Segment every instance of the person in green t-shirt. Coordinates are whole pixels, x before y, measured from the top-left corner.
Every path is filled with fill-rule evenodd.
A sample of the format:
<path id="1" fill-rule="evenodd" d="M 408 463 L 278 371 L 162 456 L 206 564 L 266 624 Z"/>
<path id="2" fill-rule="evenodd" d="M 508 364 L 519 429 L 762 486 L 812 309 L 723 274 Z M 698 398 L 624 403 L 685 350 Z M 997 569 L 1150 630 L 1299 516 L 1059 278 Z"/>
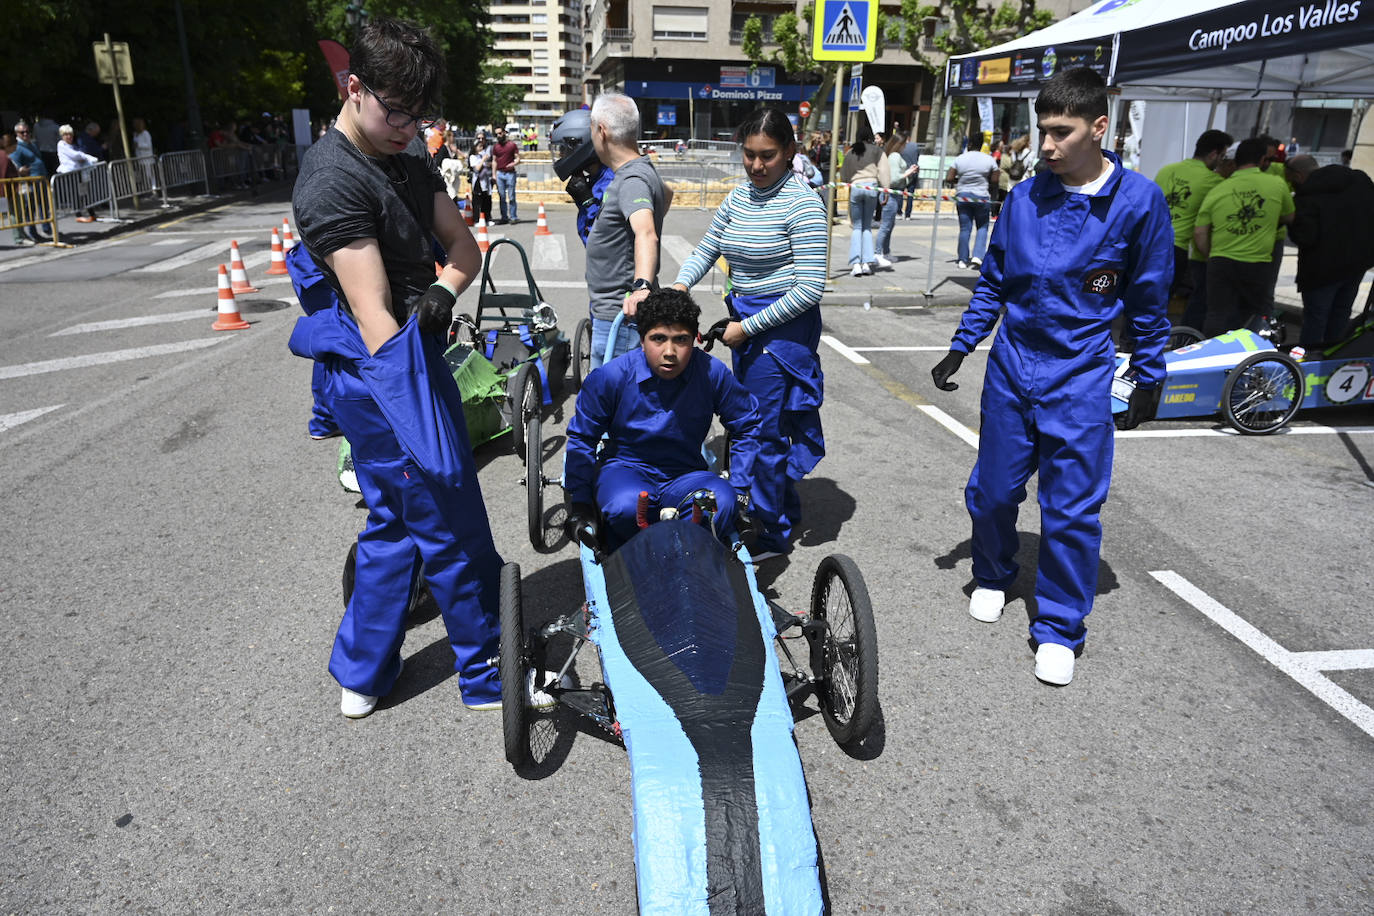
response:
<path id="1" fill-rule="evenodd" d="M 1265 154 L 1260 163 L 1259 170 L 1262 174 L 1276 182 L 1283 192 L 1291 197 L 1294 192 L 1285 173 L 1286 158 L 1289 154 L 1277 139 L 1266 135 L 1261 137 L 1265 144 Z M 1281 222 L 1276 229 L 1270 265 L 1269 300 L 1273 299 L 1284 256 L 1287 237 L 1287 225 Z"/>
<path id="2" fill-rule="evenodd" d="M 1209 337 L 1243 326 L 1256 314 L 1268 314 L 1272 307 L 1271 263 L 1278 226 L 1292 222 L 1294 210 L 1291 194 L 1258 168 L 1265 155 L 1265 141 L 1255 137 L 1240 142 L 1235 153 L 1236 171 L 1208 193 L 1197 213 L 1193 239 L 1200 253 L 1208 257 L 1207 280 L 1207 311 L 1202 330 Z"/>
<path id="3" fill-rule="evenodd" d="M 1215 171 L 1233 141 L 1230 135 L 1220 130 L 1210 129 L 1199 135 L 1192 158 L 1164 166 L 1155 177 L 1155 182 L 1162 190 L 1169 207 L 1174 234 L 1175 256 L 1175 273 L 1169 297 L 1188 299 L 1182 319 L 1183 326 L 1199 328 L 1206 317 L 1206 275 L 1207 259 L 1193 246 L 1193 231 L 1198 210 L 1209 191 L 1224 179 Z"/>

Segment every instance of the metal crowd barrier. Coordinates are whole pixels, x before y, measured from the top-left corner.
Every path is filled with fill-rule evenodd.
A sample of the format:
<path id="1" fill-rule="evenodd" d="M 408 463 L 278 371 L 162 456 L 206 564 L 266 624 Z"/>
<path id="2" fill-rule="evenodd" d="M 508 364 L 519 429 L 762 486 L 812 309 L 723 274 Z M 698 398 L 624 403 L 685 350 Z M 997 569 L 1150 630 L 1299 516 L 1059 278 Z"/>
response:
<path id="1" fill-rule="evenodd" d="M 51 180 L 51 189 L 54 211 L 57 215 L 81 213 L 102 205 L 108 206 L 110 219 L 117 218 L 117 211 L 113 198 L 108 163 L 100 162 L 83 168 L 54 175 Z"/>
<path id="2" fill-rule="evenodd" d="M 226 184 L 243 188 L 248 187 L 256 179 L 256 170 L 253 163 L 253 156 L 251 150 L 232 147 L 219 147 L 208 151 L 210 171 L 218 190 L 222 190 Z"/>
<path id="3" fill-rule="evenodd" d="M 57 242 L 57 220 L 52 197 L 52 188 L 45 176 L 34 176 L 5 179 L 0 179 L 0 230 L 21 228 L 46 224 L 50 226 L 53 241 Z"/>
<path id="4" fill-rule="evenodd" d="M 112 186 L 111 205 L 117 218 L 120 200 L 128 200 L 137 210 L 140 200 L 160 198 L 160 207 L 168 207 L 165 182 L 160 173 L 158 160 L 153 156 L 134 159 L 113 160 L 107 163 Z"/>
<path id="5" fill-rule="evenodd" d="M 174 189 L 195 184 L 203 185 L 205 195 L 211 194 L 210 182 L 205 155 L 199 150 L 187 150 L 161 154 L 157 161 L 162 175 L 164 189 Z"/>

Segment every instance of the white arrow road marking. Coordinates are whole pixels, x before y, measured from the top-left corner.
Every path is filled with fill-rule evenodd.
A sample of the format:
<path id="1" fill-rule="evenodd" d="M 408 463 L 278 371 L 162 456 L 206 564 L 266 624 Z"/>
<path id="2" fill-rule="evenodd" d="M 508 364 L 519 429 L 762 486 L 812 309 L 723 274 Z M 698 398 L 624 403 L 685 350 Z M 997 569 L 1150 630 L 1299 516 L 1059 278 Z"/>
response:
<path id="1" fill-rule="evenodd" d="M 18 426 L 64 406 L 60 404 L 11 414 L 0 415 L 0 432 L 5 432 Z"/>

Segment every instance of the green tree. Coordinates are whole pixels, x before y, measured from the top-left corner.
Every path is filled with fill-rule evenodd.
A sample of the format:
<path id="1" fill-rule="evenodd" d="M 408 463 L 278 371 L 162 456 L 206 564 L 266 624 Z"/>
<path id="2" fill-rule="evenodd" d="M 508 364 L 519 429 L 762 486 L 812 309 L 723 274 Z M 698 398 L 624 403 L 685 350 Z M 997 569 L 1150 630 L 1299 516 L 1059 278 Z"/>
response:
<path id="1" fill-rule="evenodd" d="M 770 50 L 765 47 L 763 24 L 757 16 L 752 15 L 745 21 L 742 31 L 741 50 L 751 63 L 751 69 L 760 65 L 776 66 L 783 70 L 787 81 L 798 82 L 819 79 L 821 84 L 811 99 L 812 111 L 804 130 L 811 131 L 818 127 L 822 107 L 820 101 L 828 95 L 834 83 L 837 68 L 832 65 L 822 65 L 812 59 L 809 26 L 814 14 L 813 4 L 809 2 L 804 6 L 801 16 L 789 11 L 776 17 L 772 37 L 774 47 Z"/>
<path id="2" fill-rule="evenodd" d="M 883 35 L 899 42 L 902 49 L 937 77 L 934 82 L 934 97 L 926 140 L 934 140 L 943 115 L 944 80 L 940 78 L 948 56 L 971 53 L 1000 44 L 1055 22 L 1051 11 L 1038 9 L 1035 0 L 1005 0 L 997 7 L 979 5 L 978 0 L 948 0 L 935 4 L 914 0 L 901 0 L 900 14 L 885 21 Z M 933 35 L 927 37 L 927 22 L 936 26 Z"/>

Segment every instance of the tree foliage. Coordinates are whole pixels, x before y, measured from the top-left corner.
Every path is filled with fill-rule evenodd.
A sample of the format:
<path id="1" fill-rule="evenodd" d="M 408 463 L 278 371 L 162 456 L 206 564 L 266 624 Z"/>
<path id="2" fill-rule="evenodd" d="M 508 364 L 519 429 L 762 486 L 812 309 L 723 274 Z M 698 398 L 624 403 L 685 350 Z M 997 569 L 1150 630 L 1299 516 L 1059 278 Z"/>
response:
<path id="1" fill-rule="evenodd" d="M 879 18 L 883 36 L 900 43 L 900 47 L 931 72 L 940 70 L 948 56 L 971 53 L 1008 41 L 1052 23 L 1055 18 L 1050 11 L 1037 9 L 1035 0 L 1005 0 L 997 7 L 979 5 L 978 0 L 948 0 L 935 4 L 914 0 L 901 0 L 899 16 Z M 937 28 L 931 41 L 927 44 L 925 31 L 927 19 L 942 22 L 947 28 Z M 937 53 L 931 54 L 931 45 Z"/>
<path id="2" fill-rule="evenodd" d="M 6 6 L 5 41 L 12 53 L 0 56 L 0 106 L 29 116 L 46 115 L 59 120 L 113 122 L 115 113 L 111 87 L 97 82 L 92 47 L 108 31 L 112 40 L 128 42 L 136 83 L 120 88 L 126 118 L 145 117 L 160 150 L 172 124 L 187 118 L 186 86 L 176 25 L 175 0 L 23 0 Z M 353 34 L 345 18 L 346 0 L 307 0 L 303 3 L 274 0 L 180 0 L 199 107 L 206 125 L 306 107 L 314 117 L 332 117 L 340 105 L 331 74 L 316 43 L 329 37 L 349 46 Z M 457 124 L 484 123 L 512 109 L 508 92 L 489 84 L 492 40 L 487 4 L 481 0 L 366 0 L 369 14 L 407 17 L 428 25 L 445 50 L 449 74 L 444 90 L 445 107 Z"/>

